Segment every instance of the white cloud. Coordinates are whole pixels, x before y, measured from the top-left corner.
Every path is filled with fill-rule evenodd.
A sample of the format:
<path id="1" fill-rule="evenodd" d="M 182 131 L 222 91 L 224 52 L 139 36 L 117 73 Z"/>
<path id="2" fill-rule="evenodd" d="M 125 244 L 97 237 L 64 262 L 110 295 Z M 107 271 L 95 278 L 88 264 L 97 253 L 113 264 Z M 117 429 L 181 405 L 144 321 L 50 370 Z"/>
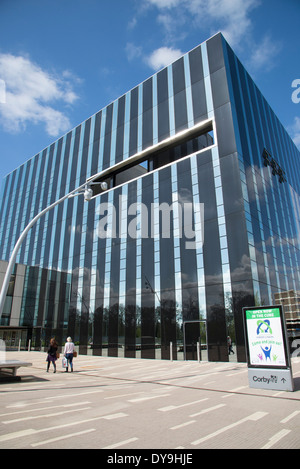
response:
<path id="1" fill-rule="evenodd" d="M 249 58 L 248 64 L 253 72 L 264 67 L 270 70 L 276 62 L 275 59 L 281 49 L 281 45 L 273 41 L 270 35 L 263 33 L 259 44 L 253 39 L 253 26 L 251 16 L 252 11 L 260 6 L 262 0 L 142 0 L 145 7 L 157 8 L 157 21 L 160 26 L 165 38 L 166 43 L 170 46 L 175 47 L 179 40 L 187 36 L 191 29 L 205 32 L 208 37 L 220 31 L 221 31 L 230 45 L 238 52 L 245 52 Z"/>
<path id="2" fill-rule="evenodd" d="M 150 4 L 154 5 L 159 8 L 171 8 L 180 4 L 181 0 L 146 0 L 147 3 Z"/>
<path id="3" fill-rule="evenodd" d="M 299 149 L 300 151 L 300 118 L 295 116 L 293 125 L 291 126 L 289 130 L 291 133 L 292 138 L 295 144 Z"/>
<path id="4" fill-rule="evenodd" d="M 157 7 L 160 12 L 158 18 L 159 22 L 163 24 L 168 24 L 169 31 L 173 22 L 174 39 L 178 28 L 178 22 L 179 16 L 182 23 L 188 21 L 191 27 L 202 29 L 210 29 L 211 35 L 221 30 L 224 35 L 233 47 L 238 45 L 243 36 L 251 30 L 251 21 L 249 17 L 249 12 L 259 5 L 260 0 L 145 0 L 145 5 Z"/>
<path id="5" fill-rule="evenodd" d="M 2 103 L 3 105 L 6 101 L 6 96 L 5 98 L 6 92 L 6 88 L 5 81 L 1 79 L 0 80 L 0 104 Z"/>
<path id="6" fill-rule="evenodd" d="M 11 132 L 19 132 L 26 129 L 26 125 L 30 123 L 38 124 L 41 123 L 45 125 L 46 130 L 49 135 L 54 137 L 68 130 L 71 126 L 69 119 L 65 113 L 59 109 L 62 104 L 71 105 L 79 98 L 73 90 L 73 84 L 79 80 L 68 71 L 63 72 L 61 77 L 57 77 L 44 70 L 28 58 L 9 54 L 0 54 L 0 78 L 5 81 L 6 89 L 6 103 L 0 106 L 0 122 L 5 130 Z"/>
<path id="7" fill-rule="evenodd" d="M 167 47 L 161 47 L 153 52 L 146 60 L 146 63 L 155 71 L 160 69 L 170 64 L 183 55 L 182 51 L 178 49 L 175 49 Z"/>
<path id="8" fill-rule="evenodd" d="M 128 60 L 131 61 L 135 59 L 140 57 L 142 54 L 142 47 L 140 46 L 135 46 L 132 42 L 126 44 L 126 48 L 125 48 Z"/>
<path id="9" fill-rule="evenodd" d="M 254 71 L 258 69 L 262 69 L 263 67 L 268 71 L 272 69 L 276 64 L 275 58 L 281 49 L 282 48 L 281 44 L 277 42 L 272 40 L 269 35 L 266 35 L 258 45 L 254 45 L 252 54 L 248 62 L 248 66 Z"/>
<path id="10" fill-rule="evenodd" d="M 251 30 L 251 21 L 249 15 L 251 10 L 252 10 L 259 5 L 258 0 L 208 0 L 208 2 L 204 2 L 201 0 L 191 0 L 197 12 L 197 4 L 202 17 L 205 13 L 202 5 L 207 5 L 207 11 L 210 22 L 216 24 L 217 28 L 211 32 L 215 33 L 220 29 L 232 47 L 236 47 L 240 42 Z"/>

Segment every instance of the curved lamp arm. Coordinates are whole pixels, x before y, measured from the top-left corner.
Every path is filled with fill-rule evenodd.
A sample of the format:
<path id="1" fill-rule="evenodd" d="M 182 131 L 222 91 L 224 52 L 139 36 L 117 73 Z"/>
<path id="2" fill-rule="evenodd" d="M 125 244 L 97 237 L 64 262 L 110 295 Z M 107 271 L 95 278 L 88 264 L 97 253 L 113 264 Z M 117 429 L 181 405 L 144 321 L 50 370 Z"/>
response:
<path id="1" fill-rule="evenodd" d="M 23 241 L 29 231 L 37 221 L 40 218 L 47 212 L 65 200 L 71 197 L 78 195 L 83 194 L 86 201 L 90 201 L 92 196 L 92 192 L 90 186 L 92 184 L 98 184 L 91 181 L 87 183 L 86 182 L 80 186 L 64 196 L 49 206 L 44 209 L 34 217 L 26 227 L 20 236 L 14 248 L 10 258 L 1 289 L 0 296 L 0 318 L 1 318 L 6 298 L 8 288 L 10 280 L 15 263 L 18 252 Z"/>

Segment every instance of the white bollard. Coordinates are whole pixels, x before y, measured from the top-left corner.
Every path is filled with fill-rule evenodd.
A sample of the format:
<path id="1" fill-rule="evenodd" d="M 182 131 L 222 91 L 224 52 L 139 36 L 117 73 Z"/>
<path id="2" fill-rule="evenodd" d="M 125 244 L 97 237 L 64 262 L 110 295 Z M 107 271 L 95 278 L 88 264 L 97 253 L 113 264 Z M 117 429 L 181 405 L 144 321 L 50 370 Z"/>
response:
<path id="1" fill-rule="evenodd" d="M 197 359 L 200 364 L 201 359 L 200 361 L 200 344 L 201 343 L 197 342 Z"/>
<path id="2" fill-rule="evenodd" d="M 4 342 L 1 338 L 0 341 L 0 362 L 6 362 L 6 347 L 5 340 Z"/>

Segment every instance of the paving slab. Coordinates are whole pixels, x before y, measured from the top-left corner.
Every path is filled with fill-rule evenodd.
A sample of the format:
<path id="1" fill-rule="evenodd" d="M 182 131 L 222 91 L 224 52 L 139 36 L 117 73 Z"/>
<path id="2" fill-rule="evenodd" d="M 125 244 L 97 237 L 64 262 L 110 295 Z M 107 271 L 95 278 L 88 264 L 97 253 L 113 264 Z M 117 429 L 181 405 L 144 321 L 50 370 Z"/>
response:
<path id="1" fill-rule="evenodd" d="M 246 363 L 193 362 L 153 360 L 79 355 L 74 361 L 74 372 L 65 373 L 60 358 L 57 362 L 57 372 L 53 374 L 53 367 L 46 373 L 46 354 L 41 352 L 7 352 L 7 359 L 33 363 L 31 367 L 19 369 L 20 382 L 0 384 L 1 407 L 0 414 L 0 449 L 102 449 L 105 458 L 121 456 L 123 450 L 138 456 L 144 450 L 150 451 L 150 456 L 144 456 L 140 463 L 150 464 L 152 456 L 163 451 L 167 454 L 194 454 L 200 449 L 300 449 L 300 358 L 291 359 L 295 388 L 294 392 L 250 388 L 248 382 L 248 372 Z"/>

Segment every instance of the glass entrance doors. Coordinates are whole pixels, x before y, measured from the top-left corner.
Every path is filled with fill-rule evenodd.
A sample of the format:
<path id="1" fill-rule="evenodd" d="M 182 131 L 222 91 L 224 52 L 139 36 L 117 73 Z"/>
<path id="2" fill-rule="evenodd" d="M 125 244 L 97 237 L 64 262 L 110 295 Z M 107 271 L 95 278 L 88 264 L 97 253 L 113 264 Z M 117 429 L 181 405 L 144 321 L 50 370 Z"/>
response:
<path id="1" fill-rule="evenodd" d="M 4 341 L 6 350 L 9 351 L 14 351 L 20 349 L 21 350 L 26 348 L 27 338 L 27 329 L 15 328 L 17 329 L 11 328 L 0 328 L 0 339 Z"/>
<path id="2" fill-rule="evenodd" d="M 183 340 L 184 356 L 184 360 L 189 360 L 208 361 L 207 346 L 206 321 L 200 320 L 192 320 L 190 321 L 185 321 L 183 324 Z"/>

